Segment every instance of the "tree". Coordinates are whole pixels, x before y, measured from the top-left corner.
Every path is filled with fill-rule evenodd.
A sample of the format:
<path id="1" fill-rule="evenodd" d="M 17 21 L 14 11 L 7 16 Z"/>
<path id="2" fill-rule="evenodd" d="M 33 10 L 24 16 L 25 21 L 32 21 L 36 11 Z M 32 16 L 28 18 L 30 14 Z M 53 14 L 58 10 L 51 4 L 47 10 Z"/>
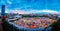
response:
<path id="1" fill-rule="evenodd" d="M 58 22 L 54 22 L 51 26 L 52 26 L 52 31 L 59 31 L 60 29 L 60 18 L 56 21 Z"/>

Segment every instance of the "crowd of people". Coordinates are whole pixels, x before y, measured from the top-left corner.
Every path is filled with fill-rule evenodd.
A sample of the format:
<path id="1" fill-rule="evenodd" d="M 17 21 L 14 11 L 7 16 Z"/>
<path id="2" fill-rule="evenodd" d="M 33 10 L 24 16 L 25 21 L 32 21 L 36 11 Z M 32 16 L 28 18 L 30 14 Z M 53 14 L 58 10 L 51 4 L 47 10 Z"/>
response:
<path id="1" fill-rule="evenodd" d="M 29 17 L 25 18 L 21 18 L 17 21 L 13 22 L 17 25 L 22 26 L 25 28 L 41 28 L 39 27 L 48 28 L 52 23 L 56 22 L 56 20 L 45 17 L 34 17 L 28 18 Z"/>

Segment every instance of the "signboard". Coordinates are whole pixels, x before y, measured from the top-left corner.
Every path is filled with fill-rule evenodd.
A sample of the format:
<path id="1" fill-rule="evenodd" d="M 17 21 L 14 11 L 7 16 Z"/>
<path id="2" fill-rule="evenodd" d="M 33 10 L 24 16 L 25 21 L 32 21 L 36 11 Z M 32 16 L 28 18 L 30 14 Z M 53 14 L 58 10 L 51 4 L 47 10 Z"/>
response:
<path id="1" fill-rule="evenodd" d="M 5 5 L 2 5 L 1 9 L 2 7 L 1 13 L 3 17 L 5 14 Z"/>

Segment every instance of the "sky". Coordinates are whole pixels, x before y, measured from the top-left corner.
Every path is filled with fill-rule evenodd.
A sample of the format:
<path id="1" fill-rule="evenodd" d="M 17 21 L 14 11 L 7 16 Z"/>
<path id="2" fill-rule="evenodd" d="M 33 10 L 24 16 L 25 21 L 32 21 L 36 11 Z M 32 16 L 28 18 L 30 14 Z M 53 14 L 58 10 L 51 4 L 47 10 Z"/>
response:
<path id="1" fill-rule="evenodd" d="M 59 13 L 60 11 L 60 0 L 0 0 L 0 10 L 1 10 L 1 6 L 3 3 L 6 7 L 6 9 L 5 9 L 7 13 L 17 13 L 24 14 L 35 13 L 39 13 L 44 12 L 53 13 L 51 12 L 55 13 Z M 0 11 L 0 12 L 1 12 L 2 11 Z"/>

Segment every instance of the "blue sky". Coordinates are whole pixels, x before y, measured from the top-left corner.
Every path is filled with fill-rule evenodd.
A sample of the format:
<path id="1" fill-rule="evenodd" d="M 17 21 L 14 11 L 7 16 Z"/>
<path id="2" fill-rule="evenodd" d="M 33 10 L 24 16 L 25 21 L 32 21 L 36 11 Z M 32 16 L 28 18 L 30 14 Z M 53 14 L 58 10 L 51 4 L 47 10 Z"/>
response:
<path id="1" fill-rule="evenodd" d="M 39 11 L 43 10 L 49 11 L 53 10 L 51 11 L 58 11 L 59 13 L 60 9 L 60 0 L 0 0 L 0 8 L 1 10 L 1 5 L 4 4 L 6 5 L 6 11 L 8 12 L 13 10 L 14 11 L 20 11 L 22 13 L 23 12 L 24 13 L 28 12 L 26 13 L 30 13 L 34 12 L 35 14 L 35 11 L 38 11 L 38 13 L 41 13 Z"/>

